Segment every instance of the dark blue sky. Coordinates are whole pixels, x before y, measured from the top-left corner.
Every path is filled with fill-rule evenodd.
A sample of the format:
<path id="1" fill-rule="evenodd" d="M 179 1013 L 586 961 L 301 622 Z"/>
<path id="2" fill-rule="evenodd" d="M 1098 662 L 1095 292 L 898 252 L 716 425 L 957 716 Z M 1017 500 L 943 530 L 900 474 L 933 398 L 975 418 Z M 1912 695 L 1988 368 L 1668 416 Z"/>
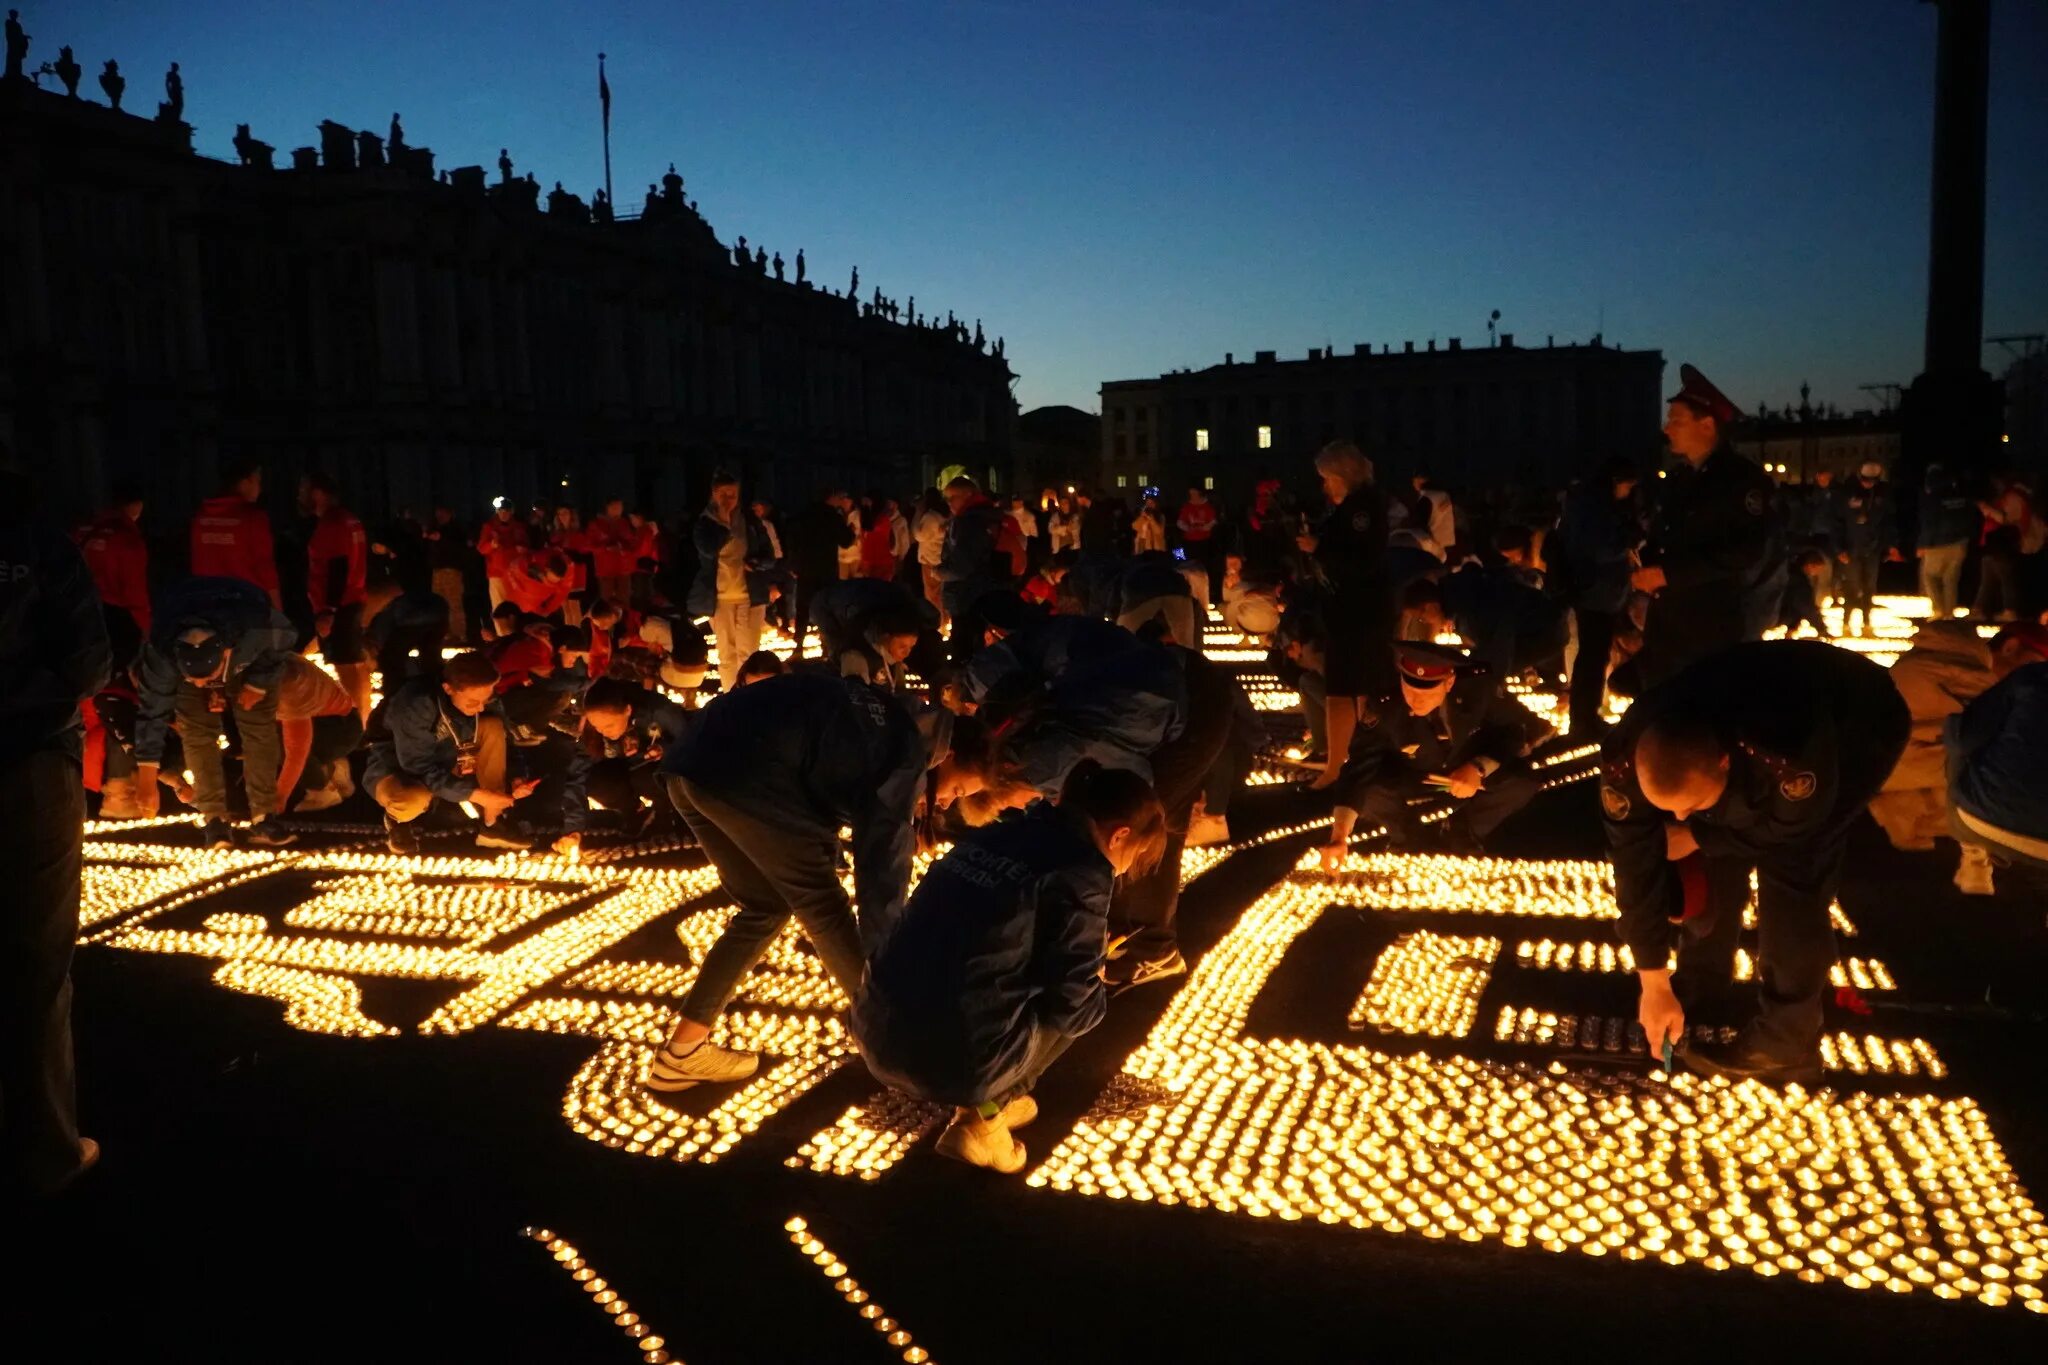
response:
<path id="1" fill-rule="evenodd" d="M 516 0 L 496 5 L 352 0 L 18 0 L 40 61 L 68 41 L 94 80 L 109 55 L 129 74 L 129 107 L 153 109 L 167 61 L 181 61 L 200 150 L 224 157 L 237 120 L 286 153 L 327 117 L 382 132 L 393 109 L 442 166 L 493 163 L 502 144 L 524 170 L 587 195 L 602 180 L 594 54 L 610 53 L 615 180 L 626 206 L 674 159 L 717 232 L 808 255 L 813 276 L 842 287 L 849 268 L 924 311 L 954 309 L 1007 336 L 1021 401 L 1095 407 L 1098 383 L 1219 361 L 1223 353 L 1453 336 L 1481 345 L 1490 308 L 1522 342 L 1589 337 L 1603 315 L 1607 339 L 1697 363 L 1742 405 L 1793 400 L 1802 377 L 1845 408 L 1868 401 L 1858 383 L 1910 379 L 1920 367 L 1935 12 L 1916 0 L 1468 0 L 875 2 Z M 2048 328 L 2048 3 L 1995 0 L 1986 327 L 1992 333 Z"/>

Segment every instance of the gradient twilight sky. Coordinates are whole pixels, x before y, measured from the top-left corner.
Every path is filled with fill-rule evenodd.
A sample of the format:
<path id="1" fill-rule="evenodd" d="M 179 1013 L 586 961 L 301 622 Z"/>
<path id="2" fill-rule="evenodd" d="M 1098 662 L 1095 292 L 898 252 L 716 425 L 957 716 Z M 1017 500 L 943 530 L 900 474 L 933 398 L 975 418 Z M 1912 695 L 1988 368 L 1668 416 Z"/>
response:
<path id="1" fill-rule="evenodd" d="M 280 149 L 315 143 L 322 117 L 383 133 L 393 109 L 442 167 L 494 163 L 501 145 L 524 171 L 587 196 L 603 182 L 594 56 L 609 53 L 617 197 L 629 209 L 673 159 L 716 232 L 807 257 L 812 277 L 839 288 L 856 262 L 864 285 L 1007 335 L 1021 403 L 1097 407 L 1097 384 L 1253 352 L 1451 337 L 1483 345 L 1489 309 L 1525 344 L 1590 337 L 1603 317 L 1607 340 L 1697 363 L 1743 406 L 1793 401 L 1804 378 L 1820 400 L 1863 406 L 1858 383 L 1911 380 L 1921 364 L 1935 11 L 1912 0 L 868 0 L 678 3 L 674 0 L 286 0 L 14 0 L 33 39 L 31 66 L 72 44 L 92 98 L 106 57 L 122 62 L 129 109 L 153 110 L 168 61 L 180 61 L 199 150 L 225 157 L 236 121 Z M 1994 0 L 1986 332 L 2048 331 L 2048 3 Z"/>

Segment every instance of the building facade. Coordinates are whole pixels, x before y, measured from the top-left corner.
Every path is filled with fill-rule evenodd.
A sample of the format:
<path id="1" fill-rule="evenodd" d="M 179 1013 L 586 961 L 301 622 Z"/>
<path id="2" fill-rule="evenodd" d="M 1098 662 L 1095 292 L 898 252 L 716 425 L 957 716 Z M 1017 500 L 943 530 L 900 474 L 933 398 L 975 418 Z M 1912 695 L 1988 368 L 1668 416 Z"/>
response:
<path id="1" fill-rule="evenodd" d="M 173 516 L 211 490 L 222 466 L 249 457 L 265 463 L 273 498 L 309 469 L 329 471 L 365 516 L 447 504 L 472 517 L 494 497 L 595 502 L 618 495 L 666 518 L 694 506 L 713 467 L 735 468 L 765 493 L 792 500 L 831 484 L 905 492 L 953 465 L 986 475 L 1009 467 L 1015 409 L 1007 361 L 965 331 L 894 321 L 897 309 L 770 273 L 765 254 L 742 266 L 685 197 L 674 169 L 640 214 L 613 216 L 512 174 L 508 163 L 492 185 L 478 166 L 435 175 L 431 152 L 330 125 L 284 169 L 242 129 L 239 165 L 193 155 L 184 123 L 141 118 L 14 81 L 0 82 L 0 431 L 46 479 L 56 505 L 82 512 L 128 481 Z"/>
<path id="2" fill-rule="evenodd" d="M 1896 409 L 1845 414 L 1814 410 L 1802 404 L 1801 408 L 1773 414 L 1767 412 L 1746 418 L 1731 432 L 1731 445 L 1781 483 L 1810 483 L 1816 474 L 1826 472 L 1841 480 L 1852 476 L 1867 460 L 1882 463 L 1888 475 L 1899 466 L 1903 424 Z"/>
<path id="3" fill-rule="evenodd" d="M 1311 349 L 1304 359 L 1283 360 L 1260 350 L 1248 364 L 1230 355 L 1218 366 L 1102 385 L 1101 485 L 1108 490 L 1200 486 L 1240 497 L 1261 477 L 1300 477 L 1316 449 L 1331 439 L 1352 438 L 1376 461 L 1384 481 L 1424 472 L 1450 488 L 1556 486 L 1614 454 L 1650 462 L 1661 448 L 1663 358 L 1659 351 L 1626 351 L 1600 343 L 1519 347 L 1511 334 L 1502 334 L 1497 345 L 1467 349 L 1455 337 L 1447 344 Z"/>

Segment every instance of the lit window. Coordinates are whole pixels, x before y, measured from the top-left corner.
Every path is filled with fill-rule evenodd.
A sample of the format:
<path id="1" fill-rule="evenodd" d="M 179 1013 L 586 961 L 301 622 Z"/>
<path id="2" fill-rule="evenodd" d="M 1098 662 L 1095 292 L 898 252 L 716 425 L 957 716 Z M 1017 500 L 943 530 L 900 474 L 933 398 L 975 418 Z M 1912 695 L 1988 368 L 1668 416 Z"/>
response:
<path id="1" fill-rule="evenodd" d="M 1142 488 L 1149 485 L 1149 479 L 1147 475 L 1141 472 L 1137 475 L 1138 485 Z"/>
<path id="2" fill-rule="evenodd" d="M 1117 487 L 1124 488 L 1128 486 L 1128 476 L 1119 474 L 1117 478 Z"/>
<path id="3" fill-rule="evenodd" d="M 1205 452 L 1209 450 L 1209 431 L 1205 428 L 1198 428 L 1195 432 L 1195 449 L 1199 452 Z"/>
<path id="4" fill-rule="evenodd" d="M 1205 476 L 1203 482 L 1203 487 L 1205 491 L 1213 491 L 1215 485 L 1213 476 Z"/>
<path id="5" fill-rule="evenodd" d="M 1262 425 L 1257 428 L 1257 448 L 1262 449 L 1270 449 L 1272 445 L 1272 428 L 1267 425 Z"/>

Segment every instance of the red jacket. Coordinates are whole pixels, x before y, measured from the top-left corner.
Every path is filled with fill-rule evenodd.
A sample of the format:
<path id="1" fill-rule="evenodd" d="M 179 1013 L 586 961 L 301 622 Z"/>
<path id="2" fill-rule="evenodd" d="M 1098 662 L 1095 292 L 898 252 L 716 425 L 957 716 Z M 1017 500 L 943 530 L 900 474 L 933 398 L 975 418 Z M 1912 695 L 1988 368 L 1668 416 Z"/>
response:
<path id="1" fill-rule="evenodd" d="M 639 561 L 645 560 L 658 564 L 662 558 L 659 529 L 656 523 L 647 520 L 634 531 L 636 537 L 630 553 L 630 560 L 634 571 L 638 571 Z"/>
<path id="2" fill-rule="evenodd" d="M 634 550 L 640 534 L 625 516 L 615 518 L 600 516 L 592 519 L 586 526 L 586 539 L 596 574 L 601 577 L 620 577 L 630 575 L 634 570 Z"/>
<path id="3" fill-rule="evenodd" d="M 530 538 L 528 526 L 516 516 L 509 520 L 501 521 L 494 514 L 479 531 L 476 547 L 485 559 L 487 576 L 493 578 L 504 577 L 507 568 L 529 547 Z"/>
<path id="4" fill-rule="evenodd" d="M 338 505 L 332 507 L 316 521 L 308 546 L 308 597 L 316 615 L 365 601 L 367 581 L 367 537 L 361 522 L 351 513 Z M 345 561 L 345 575 L 339 597 L 335 598 L 330 590 L 333 576 L 332 561 Z"/>
<path id="5" fill-rule="evenodd" d="M 1206 542 L 1213 534 L 1218 512 L 1213 504 L 1187 502 L 1180 509 L 1177 520 L 1184 540 L 1191 543 Z"/>
<path id="6" fill-rule="evenodd" d="M 549 643 L 531 635 L 522 633 L 493 640 L 483 651 L 500 674 L 495 693 L 502 695 L 528 682 L 537 669 L 551 669 L 555 656 Z"/>
<path id="7" fill-rule="evenodd" d="M 266 511 L 233 493 L 206 499 L 190 524 L 191 570 L 194 576 L 234 578 L 249 582 L 274 595 L 280 590 L 271 529 Z"/>
<path id="8" fill-rule="evenodd" d="M 585 559 L 591 548 L 587 532 L 582 527 L 572 528 L 550 526 L 547 538 L 547 546 L 560 552 L 568 564 L 567 582 L 571 592 L 581 592 L 586 586 L 586 574 Z"/>
<path id="9" fill-rule="evenodd" d="M 860 536 L 859 545 L 861 554 L 860 567 L 861 576 L 876 579 L 893 579 L 897 570 L 893 552 L 893 534 L 890 522 L 886 519 L 877 519 L 876 524 Z"/>
<path id="10" fill-rule="evenodd" d="M 126 610 L 146 637 L 151 627 L 147 543 L 135 523 L 118 509 L 111 509 L 78 531 L 75 537 L 103 604 Z"/>
<path id="11" fill-rule="evenodd" d="M 572 592 L 570 577 L 551 583 L 541 577 L 540 564 L 544 556 L 519 554 L 507 564 L 502 574 L 505 599 L 514 602 L 522 611 L 545 617 L 550 616 L 561 608 Z"/>

